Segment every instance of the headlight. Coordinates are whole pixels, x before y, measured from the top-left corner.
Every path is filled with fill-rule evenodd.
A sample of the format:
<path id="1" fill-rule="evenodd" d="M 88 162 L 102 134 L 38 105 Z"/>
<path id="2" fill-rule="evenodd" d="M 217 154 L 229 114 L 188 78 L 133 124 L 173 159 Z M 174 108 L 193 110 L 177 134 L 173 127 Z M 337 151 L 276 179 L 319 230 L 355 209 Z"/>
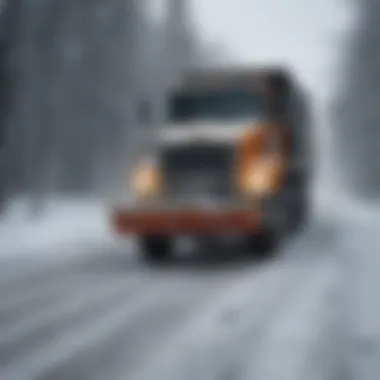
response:
<path id="1" fill-rule="evenodd" d="M 135 196 L 139 198 L 149 198 L 155 196 L 160 190 L 160 182 L 158 169 L 156 163 L 151 161 L 147 161 L 139 164 L 133 174 L 132 179 L 132 190 Z"/>
<path id="2" fill-rule="evenodd" d="M 242 174 L 240 190 L 245 194 L 254 196 L 257 195 L 261 196 L 269 193 L 273 190 L 274 186 L 273 180 L 273 176 L 269 166 L 261 164 L 256 161 L 247 166 Z"/>
<path id="3" fill-rule="evenodd" d="M 263 124 L 254 130 L 248 130 L 242 137 L 238 145 L 237 166 L 237 183 L 239 191 L 245 195 L 252 196 L 261 196 L 269 194 L 277 190 L 281 179 L 282 163 L 282 159 L 278 160 L 273 153 L 267 155 L 267 150 L 271 151 L 272 139 L 268 139 L 267 126 Z"/>
<path id="4" fill-rule="evenodd" d="M 248 129 L 242 136 L 238 144 L 236 166 L 236 175 L 237 173 L 236 182 L 238 191 L 246 195 L 255 195 L 265 187 L 264 181 L 265 182 L 263 170 L 259 170 L 257 163 L 260 153 L 260 148 L 262 145 L 262 127 L 254 130 Z"/>
<path id="5" fill-rule="evenodd" d="M 261 168 L 256 168 L 255 166 L 251 166 L 247 172 L 244 186 L 243 191 L 249 194 L 254 195 L 262 195 L 270 191 L 272 186 L 270 179 L 269 173 L 265 170 L 261 170 Z"/>

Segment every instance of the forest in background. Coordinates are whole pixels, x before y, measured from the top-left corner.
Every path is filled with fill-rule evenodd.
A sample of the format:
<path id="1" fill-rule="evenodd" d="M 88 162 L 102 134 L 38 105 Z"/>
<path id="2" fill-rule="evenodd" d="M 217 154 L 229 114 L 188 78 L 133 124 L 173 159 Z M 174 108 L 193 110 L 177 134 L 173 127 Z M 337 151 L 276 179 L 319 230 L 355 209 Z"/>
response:
<path id="1" fill-rule="evenodd" d="M 332 110 L 333 146 L 335 153 L 335 171 L 342 190 L 357 198 L 374 200 L 380 197 L 380 57 L 380 2 L 376 0 L 356 0 L 349 3 L 355 7 L 356 21 L 353 29 L 345 38 L 341 59 L 337 66 L 338 85 Z"/>
<path id="2" fill-rule="evenodd" d="M 53 193 L 92 195 L 110 195 L 125 191 L 128 166 L 136 154 L 142 137 L 150 134 L 151 128 L 159 127 L 163 121 L 164 91 L 187 65 L 199 66 L 220 64 L 228 59 L 228 53 L 219 42 L 214 45 L 204 43 L 192 17 L 189 0 L 167 0 L 163 19 L 157 21 L 148 11 L 148 0 L 77 0 L 53 1 L 2 0 L 1 4 L 0 23 L 0 166 L 1 192 L 3 199 L 16 194 L 33 194 L 36 198 Z M 342 189 L 357 197 L 378 198 L 380 194 L 380 166 L 379 155 L 380 139 L 378 98 L 380 77 L 378 48 L 380 40 L 380 30 L 378 22 L 380 3 L 375 0 L 361 0 L 351 2 L 356 9 L 357 22 L 353 30 L 338 47 L 344 51 L 337 65 L 337 85 L 334 104 L 331 111 L 333 136 L 334 170 Z M 149 118 L 141 117 L 141 105 L 147 103 L 151 109 Z"/>
<path id="3" fill-rule="evenodd" d="M 140 131 L 157 127 L 162 123 L 165 90 L 181 71 L 189 65 L 201 66 L 215 64 L 222 60 L 223 53 L 218 45 L 209 46 L 202 41 L 191 18 L 190 3 L 183 0 L 166 0 L 165 15 L 161 21 L 155 21 L 149 12 L 147 0 L 76 0 L 54 1 L 5 0 L 0 20 L 2 97 L 2 146 L 1 169 L 2 187 L 7 197 L 13 194 L 31 194 L 38 198 L 52 193 L 102 195 L 112 195 L 125 189 L 127 164 L 136 151 Z M 140 109 L 145 102 L 151 110 L 149 118 L 142 117 Z"/>

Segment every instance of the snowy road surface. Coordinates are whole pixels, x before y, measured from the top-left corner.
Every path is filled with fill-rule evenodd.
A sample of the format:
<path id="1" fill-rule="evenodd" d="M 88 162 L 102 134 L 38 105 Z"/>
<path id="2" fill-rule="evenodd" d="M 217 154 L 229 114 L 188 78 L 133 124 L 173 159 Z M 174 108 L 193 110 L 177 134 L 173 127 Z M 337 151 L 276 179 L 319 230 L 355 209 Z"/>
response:
<path id="1" fill-rule="evenodd" d="M 43 252 L 35 245 L 33 255 L 24 255 L 12 245 L 12 254 L 2 253 L 0 271 L 0 380 L 29 380 L 38 379 L 71 380 L 174 379 L 178 380 L 211 379 L 219 380 L 324 379 L 336 378 L 337 364 L 342 362 L 337 331 L 341 309 L 339 278 L 339 246 L 342 242 L 340 227 L 329 220 L 318 219 L 300 236 L 287 243 L 275 258 L 259 262 L 247 257 L 234 248 L 227 254 L 238 257 L 232 260 L 197 259 L 181 261 L 164 268 L 150 268 L 138 259 L 131 244 L 122 245 L 109 237 L 86 236 L 69 244 L 53 244 Z"/>

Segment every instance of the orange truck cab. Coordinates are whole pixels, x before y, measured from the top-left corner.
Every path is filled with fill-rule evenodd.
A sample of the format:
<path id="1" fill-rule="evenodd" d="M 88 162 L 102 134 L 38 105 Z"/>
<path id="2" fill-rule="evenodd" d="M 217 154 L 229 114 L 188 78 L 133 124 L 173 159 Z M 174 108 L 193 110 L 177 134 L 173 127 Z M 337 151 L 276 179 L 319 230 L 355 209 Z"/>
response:
<path id="1" fill-rule="evenodd" d="M 143 157 L 133 172 L 131 184 L 135 202 L 130 206 L 116 205 L 111 214 L 111 222 L 115 232 L 122 235 L 132 235 L 138 238 L 141 250 L 147 259 L 159 260 L 170 257 L 174 239 L 181 236 L 222 236 L 228 234 L 243 235 L 259 249 L 266 252 L 271 251 L 276 243 L 306 220 L 309 203 L 310 161 L 310 150 L 307 144 L 309 124 L 304 95 L 288 71 L 276 68 L 252 69 L 231 68 L 221 69 L 193 70 L 186 73 L 177 87 L 172 90 L 168 98 L 167 123 L 158 133 L 156 148 L 150 157 Z"/>

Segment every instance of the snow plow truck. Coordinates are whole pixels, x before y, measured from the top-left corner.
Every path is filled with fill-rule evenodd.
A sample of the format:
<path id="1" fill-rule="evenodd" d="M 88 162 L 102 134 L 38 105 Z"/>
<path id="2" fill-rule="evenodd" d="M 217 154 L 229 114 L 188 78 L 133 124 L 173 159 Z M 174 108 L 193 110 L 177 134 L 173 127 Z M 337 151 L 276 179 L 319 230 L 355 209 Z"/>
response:
<path id="1" fill-rule="evenodd" d="M 278 243 L 308 220 L 310 212 L 311 152 L 310 135 L 310 116 L 306 94 L 289 70 L 277 68 L 232 68 L 188 70 L 168 95 L 166 124 L 157 132 L 154 147 L 147 157 L 142 157 L 134 169 L 130 182 L 134 199 L 132 204 L 116 205 L 111 212 L 112 229 L 118 234 L 134 236 L 144 257 L 150 261 L 168 260 L 172 255 L 174 240 L 182 236 L 193 238 L 209 237 L 242 236 L 254 252 L 267 254 L 274 251 Z"/>

